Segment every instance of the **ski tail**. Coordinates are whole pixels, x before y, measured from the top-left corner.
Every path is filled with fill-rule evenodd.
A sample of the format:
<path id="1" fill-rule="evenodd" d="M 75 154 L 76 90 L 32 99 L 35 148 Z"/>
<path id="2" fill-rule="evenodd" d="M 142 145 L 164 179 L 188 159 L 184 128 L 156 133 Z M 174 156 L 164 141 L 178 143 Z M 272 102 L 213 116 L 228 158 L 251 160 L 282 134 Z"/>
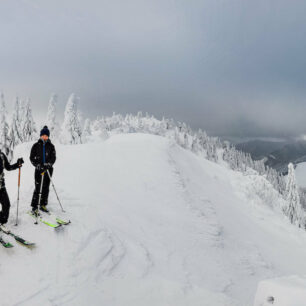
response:
<path id="1" fill-rule="evenodd" d="M 2 239 L 4 238 L 0 237 L 0 243 L 3 247 L 7 248 L 11 248 L 15 246 L 9 242 L 8 242 Z"/>

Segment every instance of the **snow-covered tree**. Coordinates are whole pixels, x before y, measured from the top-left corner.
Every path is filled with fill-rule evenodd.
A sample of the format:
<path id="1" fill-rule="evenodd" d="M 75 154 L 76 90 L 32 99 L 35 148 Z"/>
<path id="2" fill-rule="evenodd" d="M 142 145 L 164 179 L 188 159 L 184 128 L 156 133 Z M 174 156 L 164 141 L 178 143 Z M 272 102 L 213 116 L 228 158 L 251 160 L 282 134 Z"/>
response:
<path id="1" fill-rule="evenodd" d="M 1 91 L 0 96 L 0 147 L 1 151 L 5 153 L 8 156 L 10 156 L 10 150 L 9 131 L 9 127 L 7 121 L 7 117 L 6 106 L 4 96 L 4 95 Z"/>
<path id="2" fill-rule="evenodd" d="M 106 127 L 106 123 L 104 117 L 100 117 L 93 121 L 91 125 L 91 130 L 92 136 L 97 137 L 101 139 L 107 139 L 108 137 L 108 132 Z"/>
<path id="3" fill-rule="evenodd" d="M 77 104 L 79 99 L 75 94 L 71 94 L 69 98 L 65 109 L 64 120 L 61 131 L 60 138 L 61 142 L 67 144 L 77 144 L 81 143 L 81 128 L 78 116 Z"/>
<path id="4" fill-rule="evenodd" d="M 18 120 L 17 124 L 18 128 L 18 132 L 20 140 L 20 143 L 23 143 L 24 141 L 24 134 L 23 127 L 25 120 L 25 100 L 22 98 L 20 98 L 18 106 L 18 111 L 16 112 Z"/>
<path id="5" fill-rule="evenodd" d="M 34 120 L 32 114 L 31 103 L 29 98 L 27 98 L 23 105 L 23 117 L 21 130 L 23 135 L 22 138 L 23 142 L 27 142 L 33 140 L 37 137 L 37 132 Z"/>
<path id="6" fill-rule="evenodd" d="M 191 148 L 189 142 L 189 137 L 188 133 L 184 132 L 183 135 L 184 140 L 184 144 L 183 145 L 185 149 L 189 149 Z"/>
<path id="7" fill-rule="evenodd" d="M 83 143 L 88 141 L 88 140 L 92 134 L 91 129 L 91 123 L 90 119 L 87 118 L 85 121 L 83 130 L 82 135 L 82 139 Z"/>
<path id="8" fill-rule="evenodd" d="M 303 211 L 301 206 L 298 188 L 295 175 L 294 167 L 292 163 L 291 162 L 288 166 L 288 173 L 286 189 L 287 199 L 287 205 L 284 209 L 285 214 L 289 217 L 291 223 L 296 224 L 300 226 L 303 225 L 304 221 Z"/>
<path id="9" fill-rule="evenodd" d="M 21 121 L 20 114 L 20 102 L 18 97 L 16 97 L 14 111 L 12 117 L 11 123 L 9 131 L 9 148 L 10 152 L 13 152 L 15 146 L 22 142 L 22 138 L 20 126 Z M 12 153 L 11 156 L 8 157 L 11 158 L 12 158 Z"/>
<path id="10" fill-rule="evenodd" d="M 56 94 L 52 94 L 50 99 L 48 109 L 46 121 L 48 127 L 50 131 L 50 134 L 52 138 L 56 138 L 58 135 L 59 131 L 59 127 L 58 123 L 56 119 L 56 110 L 57 100 L 57 96 Z"/>

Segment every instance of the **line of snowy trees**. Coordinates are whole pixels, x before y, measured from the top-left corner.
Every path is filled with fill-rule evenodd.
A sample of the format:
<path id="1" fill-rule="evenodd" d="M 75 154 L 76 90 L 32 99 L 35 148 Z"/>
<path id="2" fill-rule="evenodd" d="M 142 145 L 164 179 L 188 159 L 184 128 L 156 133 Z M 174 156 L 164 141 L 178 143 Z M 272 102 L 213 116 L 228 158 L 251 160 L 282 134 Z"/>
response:
<path id="1" fill-rule="evenodd" d="M 28 98 L 25 100 L 21 100 L 17 97 L 15 101 L 14 109 L 11 120 L 10 125 L 8 122 L 8 116 L 6 108 L 6 105 L 3 93 L 0 93 L 0 148 L 8 157 L 10 160 L 12 157 L 14 148 L 17 144 L 33 140 L 36 133 L 37 133 L 35 124 L 33 119 L 30 99 Z"/>
<path id="2" fill-rule="evenodd" d="M 16 97 L 14 105 L 14 109 L 9 121 L 4 94 L 0 92 L 0 150 L 6 154 L 10 160 L 12 160 L 14 148 L 21 143 L 32 141 L 38 138 L 39 129 L 36 128 L 32 113 L 31 102 L 29 98 L 22 100 Z M 64 117 L 64 122 L 60 128 L 56 115 L 57 95 L 53 94 L 50 98 L 46 120 L 42 125 L 48 125 L 53 139 L 57 139 L 63 143 L 72 144 L 82 143 L 81 134 L 81 127 L 80 116 L 78 110 L 78 98 L 75 94 L 71 94 L 67 102 Z"/>
<path id="3" fill-rule="evenodd" d="M 163 136 L 170 139 L 180 146 L 193 152 L 213 162 L 226 162 L 231 169 L 247 175 L 255 172 L 265 178 L 287 203 L 283 210 L 292 223 L 305 227 L 304 209 L 302 209 L 301 202 L 306 203 L 305 193 L 300 193 L 295 177 L 293 165 L 289 165 L 288 177 L 284 177 L 275 170 L 265 166 L 264 161 L 253 160 L 249 154 L 237 150 L 227 142 L 221 142 L 219 138 L 209 136 L 203 130 L 193 131 L 186 123 L 176 122 L 172 119 L 165 119 L 159 120 L 152 116 L 140 112 L 136 115 L 128 114 L 124 116 L 115 113 L 111 116 L 102 116 L 94 120 L 86 119 L 83 126 L 78 109 L 79 98 L 75 94 L 71 94 L 66 105 L 63 123 L 58 122 L 56 113 L 57 97 L 54 93 L 50 98 L 46 120 L 43 125 L 47 124 L 50 130 L 53 139 L 57 140 L 64 144 L 79 144 L 89 142 L 100 138 L 104 139 L 113 134 L 124 133 L 145 133 Z M 9 125 L 4 96 L 1 92 L 0 97 L 0 149 L 12 158 L 14 147 L 20 143 L 31 141 L 38 138 L 38 132 L 32 114 L 30 99 L 22 100 L 16 98 L 14 110 Z"/>

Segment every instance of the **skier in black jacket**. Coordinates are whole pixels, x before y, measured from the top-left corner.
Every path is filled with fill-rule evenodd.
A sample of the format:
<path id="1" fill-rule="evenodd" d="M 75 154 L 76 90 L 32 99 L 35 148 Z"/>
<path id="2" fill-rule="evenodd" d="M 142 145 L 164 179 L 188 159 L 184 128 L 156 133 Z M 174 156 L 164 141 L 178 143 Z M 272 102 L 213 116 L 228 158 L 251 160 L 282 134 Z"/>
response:
<path id="1" fill-rule="evenodd" d="M 8 170 L 9 171 L 14 170 L 21 167 L 24 162 L 22 158 L 19 158 L 15 164 L 11 165 L 8 161 L 7 157 L 4 153 L 0 151 L 0 202 L 2 206 L 2 209 L 0 213 L 0 224 L 4 224 L 7 223 L 9 215 L 10 207 L 10 202 L 6 189 L 5 184 L 4 173 L 4 169 Z"/>
<path id="2" fill-rule="evenodd" d="M 49 191 L 50 179 L 48 174 L 46 171 L 48 170 L 51 176 L 53 172 L 53 165 L 56 160 L 56 153 L 54 145 L 51 142 L 49 138 L 50 132 L 47 126 L 44 126 L 40 133 L 40 139 L 33 146 L 31 150 L 30 159 L 31 163 L 35 166 L 35 189 L 33 195 L 31 206 L 32 206 L 32 212 L 36 215 L 38 212 L 39 198 L 42 175 L 44 178 L 42 189 L 41 200 L 39 209 L 45 212 L 49 212 L 47 208 Z"/>

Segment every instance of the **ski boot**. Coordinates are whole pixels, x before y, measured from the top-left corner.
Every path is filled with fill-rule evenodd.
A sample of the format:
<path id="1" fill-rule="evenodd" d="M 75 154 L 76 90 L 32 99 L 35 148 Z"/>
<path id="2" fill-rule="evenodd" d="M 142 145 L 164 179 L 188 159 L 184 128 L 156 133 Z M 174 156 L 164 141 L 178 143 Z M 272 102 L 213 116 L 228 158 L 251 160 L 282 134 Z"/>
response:
<path id="1" fill-rule="evenodd" d="M 37 208 L 32 208 L 31 214 L 35 217 L 39 217 L 40 215 L 40 214 Z"/>
<path id="2" fill-rule="evenodd" d="M 46 213 L 49 213 L 49 211 L 45 205 L 41 205 L 40 208 L 40 210 Z"/>

